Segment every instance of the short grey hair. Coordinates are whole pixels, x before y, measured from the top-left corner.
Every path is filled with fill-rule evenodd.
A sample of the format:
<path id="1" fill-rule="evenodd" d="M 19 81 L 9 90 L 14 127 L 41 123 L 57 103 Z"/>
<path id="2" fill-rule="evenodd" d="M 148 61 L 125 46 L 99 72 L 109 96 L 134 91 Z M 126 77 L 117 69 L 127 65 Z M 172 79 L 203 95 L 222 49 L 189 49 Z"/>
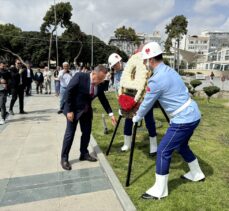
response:
<path id="1" fill-rule="evenodd" d="M 105 66 L 101 64 L 100 64 L 96 66 L 93 71 L 97 73 L 100 72 L 102 72 L 106 74 L 108 72 Z"/>
<path id="2" fill-rule="evenodd" d="M 62 66 L 63 65 L 64 66 L 65 65 L 69 65 L 69 63 L 67 62 L 63 62 Z"/>

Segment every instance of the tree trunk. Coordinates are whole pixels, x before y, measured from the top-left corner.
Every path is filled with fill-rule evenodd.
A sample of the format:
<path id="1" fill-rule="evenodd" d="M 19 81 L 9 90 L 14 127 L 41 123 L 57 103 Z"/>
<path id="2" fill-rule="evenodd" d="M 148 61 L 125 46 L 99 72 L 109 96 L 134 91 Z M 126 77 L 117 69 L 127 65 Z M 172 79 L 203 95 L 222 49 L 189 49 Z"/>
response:
<path id="1" fill-rule="evenodd" d="M 21 57 L 17 54 L 11 51 L 10 49 L 6 48 L 0 48 L 0 50 L 2 50 L 9 53 L 18 58 L 21 62 L 23 64 L 26 66 L 26 64 Z"/>
<path id="2" fill-rule="evenodd" d="M 80 45 L 80 48 L 78 53 L 74 59 L 74 63 L 76 67 L 77 61 L 77 60 L 79 56 L 81 53 L 83 45 L 81 41 L 79 41 Z"/>

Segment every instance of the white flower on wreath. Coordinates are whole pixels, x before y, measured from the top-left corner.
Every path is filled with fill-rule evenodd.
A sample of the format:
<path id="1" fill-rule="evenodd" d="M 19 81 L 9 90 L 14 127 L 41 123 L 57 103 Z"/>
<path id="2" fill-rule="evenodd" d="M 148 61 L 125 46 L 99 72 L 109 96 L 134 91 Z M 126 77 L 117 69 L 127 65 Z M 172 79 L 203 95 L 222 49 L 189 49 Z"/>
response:
<path id="1" fill-rule="evenodd" d="M 126 66 L 122 74 L 120 82 L 119 95 L 123 94 L 122 92 L 123 88 L 135 90 L 137 90 L 137 92 L 134 98 L 135 102 L 139 102 L 143 97 L 144 93 L 145 95 L 145 90 L 147 82 L 148 75 L 148 71 L 143 63 L 143 61 L 141 57 L 141 53 L 140 52 L 130 57 L 132 58 L 130 58 L 128 61 Z"/>

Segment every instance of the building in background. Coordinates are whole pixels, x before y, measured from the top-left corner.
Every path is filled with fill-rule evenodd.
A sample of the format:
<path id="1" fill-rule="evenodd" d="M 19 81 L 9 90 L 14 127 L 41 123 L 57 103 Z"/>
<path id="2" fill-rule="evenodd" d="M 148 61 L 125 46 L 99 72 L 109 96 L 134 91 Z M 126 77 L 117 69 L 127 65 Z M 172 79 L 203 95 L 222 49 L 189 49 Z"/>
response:
<path id="1" fill-rule="evenodd" d="M 181 49 L 185 51 L 194 53 L 197 55 L 195 61 L 197 70 L 198 69 L 216 69 L 227 70 L 229 62 L 228 58 L 229 40 L 229 32 L 223 32 L 215 31 L 213 32 L 205 31 L 198 35 L 192 35 L 194 36 L 187 35 L 182 38 L 180 48 Z"/>
<path id="2" fill-rule="evenodd" d="M 116 38 L 115 36 L 111 36 L 111 37 L 109 41 L 109 45 L 112 45 L 117 47 L 121 50 L 125 52 L 128 56 L 131 56 L 133 53 L 138 47 L 134 42 L 128 40 L 120 39 Z M 161 37 L 160 32 L 156 31 L 150 34 L 144 33 L 136 33 L 139 39 L 141 45 L 142 44 L 147 43 L 152 41 L 159 42 L 157 43 L 161 44 Z"/>

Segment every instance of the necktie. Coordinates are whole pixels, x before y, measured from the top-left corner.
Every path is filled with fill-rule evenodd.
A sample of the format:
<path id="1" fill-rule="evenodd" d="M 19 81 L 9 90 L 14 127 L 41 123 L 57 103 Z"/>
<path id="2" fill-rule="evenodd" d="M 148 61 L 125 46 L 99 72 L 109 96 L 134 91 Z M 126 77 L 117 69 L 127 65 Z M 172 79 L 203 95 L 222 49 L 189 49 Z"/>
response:
<path id="1" fill-rule="evenodd" d="M 91 97 L 94 97 L 94 86 L 95 88 L 94 84 L 91 84 L 91 88 L 90 93 Z"/>

